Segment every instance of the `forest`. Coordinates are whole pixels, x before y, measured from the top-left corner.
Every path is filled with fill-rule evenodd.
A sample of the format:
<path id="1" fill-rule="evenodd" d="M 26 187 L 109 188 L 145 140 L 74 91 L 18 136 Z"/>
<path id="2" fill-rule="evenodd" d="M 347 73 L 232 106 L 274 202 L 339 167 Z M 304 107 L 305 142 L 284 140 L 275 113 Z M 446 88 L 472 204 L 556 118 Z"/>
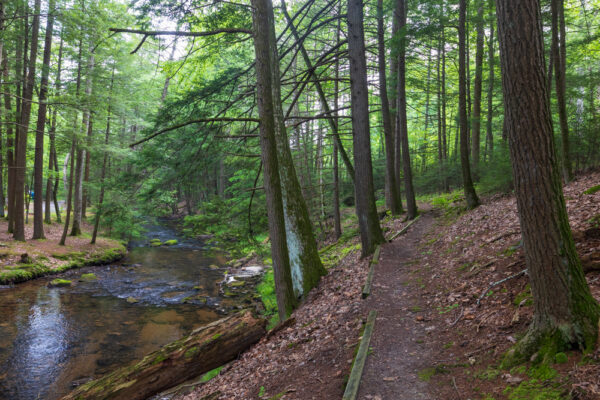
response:
<path id="1" fill-rule="evenodd" d="M 0 0 L 0 399 L 465 399 L 600 399 L 600 352 L 598 348 L 600 283 L 600 0 L 201 0 Z"/>

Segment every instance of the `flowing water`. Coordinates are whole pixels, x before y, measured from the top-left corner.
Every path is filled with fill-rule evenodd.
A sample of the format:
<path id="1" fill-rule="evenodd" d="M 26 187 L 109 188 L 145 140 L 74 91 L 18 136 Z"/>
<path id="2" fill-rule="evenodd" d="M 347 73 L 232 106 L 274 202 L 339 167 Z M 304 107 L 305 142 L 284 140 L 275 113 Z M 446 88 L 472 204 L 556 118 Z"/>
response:
<path id="1" fill-rule="evenodd" d="M 146 240 L 134 243 L 127 257 L 120 265 L 102 266 L 70 271 L 60 276 L 73 281 L 73 287 L 49 288 L 47 284 L 53 277 L 38 279 L 0 290 L 0 399 L 23 400 L 43 399 L 50 400 L 58 399 L 79 384 L 136 360 L 198 327 L 217 319 L 235 304 L 230 300 L 219 297 L 219 284 L 224 274 L 214 267 L 225 263 L 223 256 L 212 254 L 199 242 L 181 240 L 168 226 L 151 226 Z M 168 247 L 150 247 L 147 241 L 151 238 L 165 240 L 178 238 L 179 244 Z M 92 272 L 99 278 L 91 282 L 77 281 L 81 274 Z"/>

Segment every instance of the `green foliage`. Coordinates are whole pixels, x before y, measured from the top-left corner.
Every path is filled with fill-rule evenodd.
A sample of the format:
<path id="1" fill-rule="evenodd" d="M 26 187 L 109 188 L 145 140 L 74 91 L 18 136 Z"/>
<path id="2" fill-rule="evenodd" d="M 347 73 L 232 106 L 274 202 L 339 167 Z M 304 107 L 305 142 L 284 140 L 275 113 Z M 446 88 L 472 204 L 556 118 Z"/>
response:
<path id="1" fill-rule="evenodd" d="M 583 194 L 590 195 L 595 193 L 599 191 L 600 191 L 600 185 L 596 185 L 584 191 Z"/>
<path id="2" fill-rule="evenodd" d="M 274 276 L 273 269 L 271 268 L 265 272 L 261 281 L 257 286 L 256 289 L 260 297 L 265 309 L 264 315 L 270 318 L 269 319 L 268 329 L 270 329 L 276 325 L 279 321 L 276 295 L 275 290 Z"/>

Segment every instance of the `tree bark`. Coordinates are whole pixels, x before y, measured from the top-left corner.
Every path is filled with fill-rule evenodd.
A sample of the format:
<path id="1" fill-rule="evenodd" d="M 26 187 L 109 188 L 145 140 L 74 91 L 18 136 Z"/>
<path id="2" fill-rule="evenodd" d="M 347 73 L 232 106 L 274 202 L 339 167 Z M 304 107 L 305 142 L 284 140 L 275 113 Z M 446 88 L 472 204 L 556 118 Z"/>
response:
<path id="1" fill-rule="evenodd" d="M 466 0 L 459 0 L 459 23 L 458 27 L 459 41 L 459 114 L 460 136 L 460 154 L 464 191 L 468 209 L 473 209 L 479 205 L 479 200 L 476 194 L 473 184 L 470 167 L 469 156 L 468 118 L 467 114 L 466 95 L 467 84 L 466 83 L 466 50 L 465 40 L 466 34 L 465 30 L 466 18 Z"/>
<path id="2" fill-rule="evenodd" d="M 61 400 L 98 400 L 102 399 L 123 400 L 143 400 L 171 387 L 175 386 L 234 360 L 244 351 L 260 340 L 265 334 L 266 320 L 254 318 L 249 311 L 232 315 L 197 329 L 188 336 L 164 346 L 159 350 L 148 355 L 136 364 L 121 368 L 99 379 L 84 384 L 66 396 Z"/>
<path id="3" fill-rule="evenodd" d="M 49 137 L 50 145 L 49 152 L 48 175 L 46 188 L 45 211 L 45 218 L 44 222 L 50 224 L 51 222 L 51 202 L 56 194 L 53 185 L 55 179 L 58 183 L 59 178 L 58 174 L 54 174 L 54 170 L 58 171 L 58 165 L 55 166 L 55 158 L 56 148 L 55 143 L 56 129 L 57 107 L 53 107 L 51 115 L 51 124 L 49 132 Z M 61 37 L 59 48 L 57 70 L 55 81 L 55 96 L 58 96 L 61 88 L 61 73 L 62 65 L 63 43 L 62 34 Z M 57 220 L 60 224 L 60 213 L 57 206 L 56 208 Z"/>
<path id="4" fill-rule="evenodd" d="M 402 213 L 402 206 L 398 199 L 399 195 L 398 190 L 398 185 L 396 181 L 396 175 L 394 171 L 395 161 L 394 136 L 392 128 L 387 89 L 387 82 L 386 73 L 384 23 L 383 10 L 383 0 L 377 0 L 377 26 L 378 48 L 378 65 L 381 106 L 381 110 L 385 142 L 386 162 L 386 170 L 385 174 L 386 184 L 386 204 L 391 211 L 392 215 L 396 216 Z"/>
<path id="5" fill-rule="evenodd" d="M 71 155 L 70 160 L 70 167 L 68 188 L 66 188 L 68 193 L 67 196 L 67 205 L 66 212 L 65 223 L 62 235 L 59 244 L 64 246 L 66 241 L 66 236 L 67 236 L 72 208 L 72 201 L 73 189 L 75 156 L 74 156 L 77 146 L 77 141 L 76 137 L 73 137 L 72 142 L 71 149 L 69 154 Z"/>
<path id="6" fill-rule="evenodd" d="M 477 0 L 477 15 L 476 28 L 477 32 L 476 45 L 475 74 L 473 92 L 473 109 L 471 118 L 472 128 L 472 161 L 475 174 L 478 174 L 480 153 L 481 131 L 481 109 L 482 87 L 483 64 L 484 44 L 484 0 Z"/>
<path id="7" fill-rule="evenodd" d="M 54 0 L 48 0 L 49 13 L 47 19 L 43 57 L 41 82 L 40 86 L 38 112 L 36 131 L 34 173 L 34 214 L 33 235 L 32 239 L 44 239 L 43 199 L 43 167 L 44 145 L 44 135 L 46 122 L 47 102 L 48 83 L 52 42 L 52 36 L 54 20 Z"/>
<path id="8" fill-rule="evenodd" d="M 337 142 L 334 138 L 333 143 L 333 155 L 332 153 L 333 161 L 333 203 L 334 225 L 334 231 L 335 239 L 338 240 L 342 234 L 340 208 L 339 203 L 340 199 L 339 192 L 339 174 L 338 147 Z M 334 98 L 334 102 L 335 116 L 338 117 L 339 101 L 339 58 L 337 58 L 335 64 Z M 339 42 L 341 29 L 341 19 L 338 19 L 336 34 L 336 41 Z M 341 10 L 342 5 L 340 1 L 338 12 Z"/>
<path id="9" fill-rule="evenodd" d="M 401 33 L 398 57 L 398 70 L 397 119 L 396 126 L 397 132 L 396 136 L 401 142 L 402 149 L 401 151 L 407 212 L 407 219 L 414 219 L 417 215 L 417 209 L 412 177 L 412 169 L 411 165 L 408 138 L 407 116 L 406 109 L 407 105 L 406 92 L 406 9 L 405 0 L 397 0 L 395 14 L 399 30 Z"/>
<path id="10" fill-rule="evenodd" d="M 14 213 L 12 210 L 14 203 L 14 132 L 12 127 L 15 120 L 12 110 L 11 94 L 9 85 L 4 85 L 4 105 L 5 111 L 4 120 L 6 124 L 6 143 L 7 179 L 7 209 L 9 224 L 9 234 L 12 230 L 10 227 Z M 5 46 L 2 50 L 2 73 L 4 82 L 8 82 L 10 78 L 9 75 L 7 53 Z"/>
<path id="11" fill-rule="evenodd" d="M 565 80 L 566 68 L 566 34 L 564 14 L 564 0 L 551 0 L 552 26 L 552 53 L 551 57 L 554 67 L 557 103 L 561 136 L 562 152 L 562 171 L 564 182 L 570 182 L 573 178 L 572 165 L 571 165 L 569 145 L 569 133 L 568 120 L 566 108 L 566 84 Z"/>
<path id="12" fill-rule="evenodd" d="M 275 132 L 279 170 L 282 189 L 287 246 L 289 254 L 293 285 L 296 296 L 306 295 L 319 281 L 326 271 L 321 262 L 308 210 L 297 176 L 290 149 L 281 100 L 281 92 L 279 62 L 274 23 L 274 18 L 269 17 L 270 38 L 269 43 L 272 63 L 270 68 L 273 109 L 274 114 Z M 272 13 L 272 9 L 268 12 Z"/>
<path id="13" fill-rule="evenodd" d="M 506 119 L 515 190 L 528 272 L 534 301 L 534 316 L 527 333 L 508 354 L 504 362 L 505 366 L 528 360 L 530 355 L 538 351 L 542 361 L 556 352 L 571 349 L 592 349 L 597 340 L 600 309 L 591 294 L 583 273 L 572 236 L 563 195 L 558 162 L 553 138 L 550 108 L 548 98 L 539 0 L 497 0 L 498 27 Z"/>
<path id="14" fill-rule="evenodd" d="M 488 45 L 488 63 L 489 69 L 488 82 L 487 105 L 486 132 L 486 143 L 485 147 L 486 151 L 487 159 L 492 160 L 493 158 L 494 147 L 493 130 L 493 95 L 495 75 L 494 70 L 494 36 L 495 20 L 493 11 L 494 9 L 494 0 L 489 0 L 488 4 L 489 10 L 490 31 Z M 484 161 L 486 158 L 484 155 Z"/>
<path id="15" fill-rule="evenodd" d="M 15 240 L 21 241 L 25 241 L 24 209 L 27 151 L 27 139 L 30 119 L 35 77 L 38 41 L 41 0 L 35 0 L 33 20 L 31 31 L 31 50 L 28 65 L 27 81 L 25 83 L 25 87 L 21 112 L 20 124 L 17 128 L 18 142 L 16 161 L 15 186 L 15 206 L 14 231 L 13 236 Z"/>
<path id="16" fill-rule="evenodd" d="M 279 60 L 271 60 L 272 53 L 270 47 L 271 31 L 273 23 L 272 4 L 270 0 L 252 0 L 253 12 L 254 42 L 256 62 L 255 66 L 257 77 L 257 102 L 260 119 L 260 137 L 265 193 L 267 202 L 268 218 L 276 293 L 279 316 L 281 321 L 285 320 L 291 313 L 297 302 L 294 294 L 286 239 L 285 222 L 275 135 L 276 130 L 274 114 L 271 65 Z"/>
<path id="17" fill-rule="evenodd" d="M 385 241 L 379 223 L 375 201 L 372 166 L 368 104 L 368 93 L 363 21 L 363 4 L 361 0 L 348 0 L 347 7 L 348 39 L 348 49 L 350 65 L 352 122 L 354 151 L 356 211 L 359 223 L 362 249 L 362 257 L 372 254 L 377 245 Z"/>
<path id="18" fill-rule="evenodd" d="M 95 244 L 103 209 L 103 203 L 105 191 L 105 181 L 108 158 L 108 146 L 111 129 L 112 101 L 112 96 L 114 84 L 115 68 L 115 64 L 113 64 L 109 92 L 107 114 L 107 118 L 105 134 L 103 162 L 100 179 L 100 191 L 97 208 L 95 216 L 93 232 L 91 242 L 91 244 Z"/>

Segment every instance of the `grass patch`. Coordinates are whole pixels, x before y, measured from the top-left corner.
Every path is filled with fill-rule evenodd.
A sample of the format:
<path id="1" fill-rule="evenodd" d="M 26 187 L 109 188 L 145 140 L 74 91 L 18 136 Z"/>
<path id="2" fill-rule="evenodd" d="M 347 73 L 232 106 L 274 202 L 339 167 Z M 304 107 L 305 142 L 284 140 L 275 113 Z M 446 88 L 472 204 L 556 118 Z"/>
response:
<path id="1" fill-rule="evenodd" d="M 583 194 L 590 195 L 594 194 L 599 191 L 600 191 L 600 185 L 597 185 L 590 188 L 589 188 L 583 192 Z"/>

